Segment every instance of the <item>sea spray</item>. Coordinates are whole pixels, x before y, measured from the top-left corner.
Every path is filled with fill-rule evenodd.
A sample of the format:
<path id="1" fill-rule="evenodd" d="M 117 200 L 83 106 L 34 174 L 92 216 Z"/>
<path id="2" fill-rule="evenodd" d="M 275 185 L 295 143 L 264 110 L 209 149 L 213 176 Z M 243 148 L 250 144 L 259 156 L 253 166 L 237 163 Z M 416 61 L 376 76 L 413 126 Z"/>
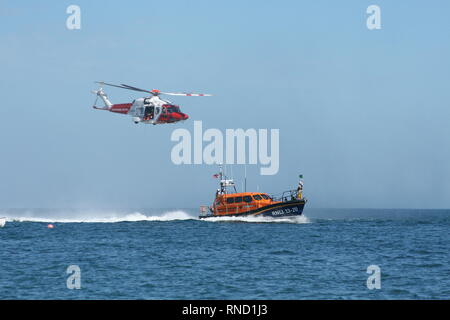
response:
<path id="1" fill-rule="evenodd" d="M 86 211 L 72 212 L 59 212 L 48 215 L 40 213 L 36 215 L 32 211 L 28 211 L 25 213 L 2 213 L 7 219 L 7 221 L 15 222 L 37 222 L 52 223 L 56 222 L 61 223 L 107 223 L 128 222 L 151 221 L 163 221 L 186 220 L 196 219 L 196 218 L 181 210 L 177 210 L 173 211 L 169 211 L 158 215 L 147 215 L 140 212 L 127 213 L 113 212 Z"/>

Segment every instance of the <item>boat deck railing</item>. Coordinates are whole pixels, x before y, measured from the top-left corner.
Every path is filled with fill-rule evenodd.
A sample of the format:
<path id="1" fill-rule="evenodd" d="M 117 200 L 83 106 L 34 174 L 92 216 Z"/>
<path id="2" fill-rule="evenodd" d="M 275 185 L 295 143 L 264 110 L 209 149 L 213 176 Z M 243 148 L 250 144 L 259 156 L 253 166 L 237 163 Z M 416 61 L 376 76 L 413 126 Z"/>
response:
<path id="1" fill-rule="evenodd" d="M 273 200 L 271 201 L 284 202 L 291 201 L 297 199 L 298 195 L 298 194 L 297 190 L 287 190 L 289 191 L 285 191 L 279 194 L 273 194 L 275 195 L 270 194 L 269 197 Z"/>

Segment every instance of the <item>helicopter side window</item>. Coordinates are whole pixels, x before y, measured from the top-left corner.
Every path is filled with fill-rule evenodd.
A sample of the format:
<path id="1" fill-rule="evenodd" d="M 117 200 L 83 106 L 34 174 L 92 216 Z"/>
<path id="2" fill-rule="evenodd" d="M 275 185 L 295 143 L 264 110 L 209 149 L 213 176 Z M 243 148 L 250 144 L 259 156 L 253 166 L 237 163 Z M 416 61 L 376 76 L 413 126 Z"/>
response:
<path id="1" fill-rule="evenodd" d="M 149 119 L 153 118 L 154 110 L 154 106 L 146 106 L 145 109 L 144 114 L 144 118 Z"/>

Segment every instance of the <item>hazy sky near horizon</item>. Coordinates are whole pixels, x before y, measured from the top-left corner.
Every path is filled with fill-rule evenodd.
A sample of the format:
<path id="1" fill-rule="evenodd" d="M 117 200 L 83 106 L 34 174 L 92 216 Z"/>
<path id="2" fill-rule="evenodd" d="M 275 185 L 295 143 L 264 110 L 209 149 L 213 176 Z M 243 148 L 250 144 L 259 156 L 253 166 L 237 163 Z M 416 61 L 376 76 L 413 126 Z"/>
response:
<path id="1" fill-rule="evenodd" d="M 178 127 L 193 132 L 193 120 L 202 120 L 204 128 L 280 129 L 280 169 L 276 176 L 259 176 L 259 165 L 248 166 L 248 189 L 274 193 L 296 187 L 298 174 L 303 172 L 310 207 L 450 208 L 450 3 L 446 1 L 167 1 L 72 1 L 1 1 L 0 6 L 0 81 L 1 95 L 0 118 L 0 207 L 83 207 L 87 208 L 152 207 L 188 208 L 211 203 L 217 182 L 212 176 L 218 170 L 214 165 L 174 165 L 169 157 L 173 145 L 169 135 Z M 130 117 L 91 109 L 96 79 L 167 91 L 193 91 L 212 93 L 212 98 L 175 97 L 171 100 L 191 117 L 187 122 L 171 125 L 134 125 Z M 68 30 L 66 9 L 71 3 L 81 7 L 81 30 Z M 381 8 L 381 30 L 368 30 L 366 8 L 373 3 Z M 113 88 L 105 88 L 113 103 L 132 102 L 140 93 Z M 240 187 L 244 167 L 236 166 L 233 173 Z"/>

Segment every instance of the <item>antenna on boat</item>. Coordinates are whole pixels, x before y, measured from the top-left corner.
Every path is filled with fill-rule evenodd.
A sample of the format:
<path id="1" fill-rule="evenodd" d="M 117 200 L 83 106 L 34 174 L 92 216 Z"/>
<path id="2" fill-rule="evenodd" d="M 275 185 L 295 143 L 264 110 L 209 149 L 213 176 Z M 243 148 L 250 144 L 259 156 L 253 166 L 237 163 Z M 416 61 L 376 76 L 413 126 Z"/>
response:
<path id="1" fill-rule="evenodd" d="M 226 179 L 226 163 L 224 163 L 223 170 L 223 179 Z"/>
<path id="2" fill-rule="evenodd" d="M 244 164 L 244 192 L 246 192 L 247 178 L 246 164 Z"/>
<path id="3" fill-rule="evenodd" d="M 219 164 L 219 175 L 220 181 L 222 180 L 224 175 L 223 170 L 223 164 Z"/>

